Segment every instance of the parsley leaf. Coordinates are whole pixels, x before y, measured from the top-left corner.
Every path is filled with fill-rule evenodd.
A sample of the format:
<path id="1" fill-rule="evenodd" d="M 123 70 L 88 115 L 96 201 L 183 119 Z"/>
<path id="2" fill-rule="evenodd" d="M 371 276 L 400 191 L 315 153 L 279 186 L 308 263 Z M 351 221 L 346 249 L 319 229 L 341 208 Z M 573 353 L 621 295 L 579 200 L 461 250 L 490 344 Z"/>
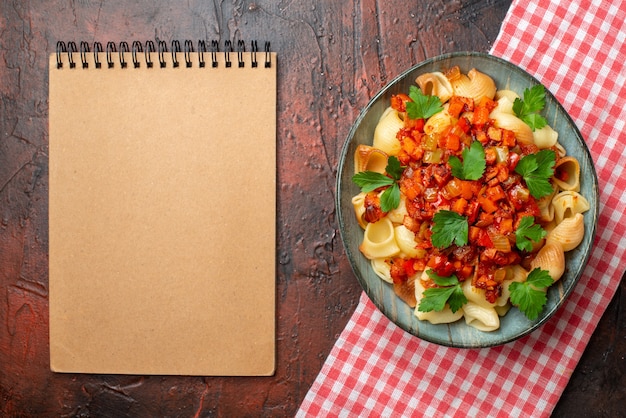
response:
<path id="1" fill-rule="evenodd" d="M 409 96 L 413 101 L 406 101 L 406 110 L 410 119 L 426 119 L 443 110 L 443 107 L 440 99 L 436 96 L 430 96 L 424 95 L 420 89 L 416 86 L 410 86 Z"/>
<path id="2" fill-rule="evenodd" d="M 517 229 L 515 232 L 516 238 L 516 246 L 521 250 L 530 252 L 532 249 L 532 242 L 538 242 L 546 236 L 547 232 L 539 225 L 534 223 L 534 217 L 530 216 L 524 216 L 521 220 Z"/>
<path id="3" fill-rule="evenodd" d="M 454 275 L 447 277 L 438 276 L 433 270 L 427 270 L 426 273 L 437 285 L 443 287 L 435 287 L 427 289 L 423 292 L 423 296 L 417 309 L 422 312 L 441 311 L 445 308 L 445 304 L 448 303 L 453 313 L 459 310 L 467 301 L 457 277 Z"/>
<path id="4" fill-rule="evenodd" d="M 538 199 L 549 194 L 553 191 L 550 179 L 554 174 L 554 166 L 556 157 L 553 150 L 545 149 L 535 154 L 530 154 L 522 157 L 514 170 L 523 177 L 532 196 Z"/>
<path id="5" fill-rule="evenodd" d="M 547 125 L 546 119 L 538 113 L 545 107 L 545 88 L 541 85 L 536 85 L 529 89 L 525 89 L 523 95 L 524 99 L 516 98 L 513 104 L 513 112 L 534 131 Z"/>
<path id="6" fill-rule="evenodd" d="M 395 180 L 383 174 L 377 172 L 369 171 L 364 171 L 356 174 L 352 177 L 353 182 L 357 184 L 361 189 L 361 191 L 366 193 L 374 190 L 380 187 L 393 185 L 395 182 Z"/>
<path id="7" fill-rule="evenodd" d="M 400 180 L 400 178 L 404 170 L 396 156 L 391 156 L 388 158 L 388 162 L 386 168 L 386 172 L 395 180 Z"/>
<path id="8" fill-rule="evenodd" d="M 486 165 L 484 146 L 478 141 L 473 141 L 469 148 L 465 148 L 462 152 L 463 161 L 461 162 L 457 156 L 449 156 L 448 162 L 451 167 L 454 176 L 462 180 L 477 180 L 483 175 Z"/>
<path id="9" fill-rule="evenodd" d="M 535 268 L 528 275 L 525 282 L 512 282 L 509 286 L 511 303 L 517 306 L 526 316 L 529 320 L 535 320 L 539 315 L 547 301 L 545 289 L 551 285 L 554 281 L 546 270 Z"/>
<path id="10" fill-rule="evenodd" d="M 436 247 L 441 248 L 449 247 L 453 242 L 460 247 L 468 243 L 468 232 L 469 228 L 467 218 L 453 211 L 447 210 L 440 210 L 434 215 L 433 220 L 434 224 L 431 229 L 433 233 L 431 237 L 432 244 Z"/>
<path id="11" fill-rule="evenodd" d="M 397 182 L 399 181 L 404 170 L 400 164 L 399 160 L 394 156 L 390 156 L 385 170 L 389 176 L 377 172 L 369 171 L 359 172 L 352 177 L 352 181 L 360 187 L 362 192 L 369 192 L 381 187 L 390 186 L 385 190 L 381 196 L 381 208 L 383 212 L 387 212 L 398 207 L 400 202 L 400 188 Z"/>
<path id="12" fill-rule="evenodd" d="M 386 189 L 381 196 L 380 200 L 381 204 L 381 208 L 383 212 L 388 212 L 398 207 L 400 203 L 400 189 L 399 184 L 395 182 L 392 186 Z"/>

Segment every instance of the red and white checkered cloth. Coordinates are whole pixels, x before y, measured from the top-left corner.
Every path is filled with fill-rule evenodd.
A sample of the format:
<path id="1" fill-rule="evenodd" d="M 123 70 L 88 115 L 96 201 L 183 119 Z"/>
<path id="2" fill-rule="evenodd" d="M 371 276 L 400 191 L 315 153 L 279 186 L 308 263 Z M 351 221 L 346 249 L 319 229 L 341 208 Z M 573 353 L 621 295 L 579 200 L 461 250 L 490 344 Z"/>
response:
<path id="1" fill-rule="evenodd" d="M 427 342 L 412 336 L 396 326 L 380 313 L 363 293 L 355 312 L 332 350 L 315 382 L 302 403 L 298 416 L 523 416 L 534 417 L 549 416 L 565 387 L 606 307 L 616 291 L 626 265 L 626 5 L 622 0 L 530 0 L 514 0 L 504 21 L 491 53 L 516 63 L 538 78 L 557 98 L 573 118 L 590 148 L 599 178 L 600 208 L 598 231 L 591 257 L 580 281 L 563 307 L 544 326 L 518 341 L 494 348 L 475 350 L 448 348 Z"/>

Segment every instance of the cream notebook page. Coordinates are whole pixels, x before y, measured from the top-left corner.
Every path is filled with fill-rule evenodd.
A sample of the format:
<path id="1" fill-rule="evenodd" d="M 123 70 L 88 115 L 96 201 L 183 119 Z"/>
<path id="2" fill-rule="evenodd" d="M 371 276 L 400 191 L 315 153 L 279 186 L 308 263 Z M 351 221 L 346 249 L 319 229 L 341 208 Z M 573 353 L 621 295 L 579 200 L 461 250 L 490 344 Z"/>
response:
<path id="1" fill-rule="evenodd" d="M 51 370 L 60 372 L 207 375 L 272 375 L 275 364 L 276 86 L 276 53 L 164 53 L 136 54 L 137 69 L 131 53 L 97 53 L 51 54 L 49 76 L 50 159 L 49 220 L 50 349 Z M 259 65 L 252 66 L 255 54 Z M 70 59 L 77 65 L 70 69 Z"/>

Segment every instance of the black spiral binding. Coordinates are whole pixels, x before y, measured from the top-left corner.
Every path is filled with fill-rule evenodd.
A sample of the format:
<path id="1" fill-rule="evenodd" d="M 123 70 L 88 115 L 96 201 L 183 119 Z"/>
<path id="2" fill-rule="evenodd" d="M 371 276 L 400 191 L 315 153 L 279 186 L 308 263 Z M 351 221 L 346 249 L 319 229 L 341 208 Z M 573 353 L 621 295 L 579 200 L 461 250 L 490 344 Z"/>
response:
<path id="1" fill-rule="evenodd" d="M 94 66 L 98 69 L 102 68 L 102 64 L 99 60 L 99 53 L 106 52 L 107 68 L 114 68 L 117 63 L 122 68 L 129 68 L 126 59 L 126 53 L 130 53 L 134 68 L 140 68 L 143 63 L 148 68 L 153 68 L 154 64 L 150 54 L 157 52 L 160 67 L 164 69 L 167 65 L 166 54 L 170 53 L 172 65 L 175 69 L 181 65 L 178 58 L 180 52 L 184 54 L 185 67 L 190 68 L 194 66 L 192 55 L 195 51 L 193 41 L 185 40 L 182 48 L 179 40 L 173 40 L 168 50 L 168 44 L 162 40 L 157 40 L 155 48 L 155 42 L 149 40 L 144 43 L 134 40 L 129 48 L 128 42 L 122 41 L 117 44 L 111 41 L 107 42 L 105 50 L 100 42 L 94 42 L 92 50 L 89 43 L 84 41 L 80 41 L 80 49 L 73 40 L 68 42 L 58 41 L 56 45 L 56 53 L 57 69 L 62 69 L 64 64 L 63 58 L 65 54 L 70 69 L 77 68 L 74 59 L 74 54 L 79 52 L 82 68 L 86 70 L 89 66 L 88 54 L 93 50 L 94 62 Z M 238 40 L 234 49 L 232 41 L 228 40 L 224 41 L 224 50 L 220 50 L 219 42 L 214 40 L 209 44 L 204 40 L 198 40 L 197 44 L 198 60 L 197 65 L 201 68 L 207 67 L 205 58 L 205 54 L 210 54 L 211 68 L 218 68 L 218 54 L 224 54 L 224 64 L 228 69 L 234 65 L 230 57 L 236 54 L 238 68 L 245 67 L 244 53 L 246 52 L 246 43 L 242 40 Z M 251 59 L 251 67 L 256 69 L 259 65 L 257 56 L 262 54 L 259 50 L 257 41 L 253 39 L 250 43 Z M 264 48 L 264 68 L 272 68 L 270 43 L 265 41 Z M 118 54 L 117 60 L 113 57 Z M 139 57 L 144 54 L 143 60 Z"/>

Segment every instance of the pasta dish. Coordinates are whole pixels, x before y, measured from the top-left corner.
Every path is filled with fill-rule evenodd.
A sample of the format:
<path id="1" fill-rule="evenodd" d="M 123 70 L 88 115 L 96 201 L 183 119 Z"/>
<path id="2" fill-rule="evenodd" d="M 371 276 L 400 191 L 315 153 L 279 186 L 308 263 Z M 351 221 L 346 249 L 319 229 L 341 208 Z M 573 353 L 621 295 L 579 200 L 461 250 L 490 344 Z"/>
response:
<path id="1" fill-rule="evenodd" d="M 378 121 L 371 145 L 358 145 L 354 156 L 355 170 L 353 180 L 362 191 L 351 199 L 355 215 L 364 232 L 360 250 L 378 277 L 392 285 L 396 295 L 413 308 L 418 319 L 437 324 L 454 322 L 463 318 L 467 324 L 482 331 L 494 331 L 500 327 L 500 319 L 513 305 L 531 320 L 536 319 L 546 302 L 546 291 L 565 271 L 565 253 L 577 247 L 584 238 L 583 215 L 591 206 L 580 192 L 580 165 L 558 141 L 558 134 L 540 114 L 546 100 L 543 86 L 535 85 L 521 93 L 498 88 L 490 76 L 474 69 L 465 74 L 456 66 L 444 72 L 432 72 L 420 75 L 409 92 L 393 95 L 387 108 Z"/>

